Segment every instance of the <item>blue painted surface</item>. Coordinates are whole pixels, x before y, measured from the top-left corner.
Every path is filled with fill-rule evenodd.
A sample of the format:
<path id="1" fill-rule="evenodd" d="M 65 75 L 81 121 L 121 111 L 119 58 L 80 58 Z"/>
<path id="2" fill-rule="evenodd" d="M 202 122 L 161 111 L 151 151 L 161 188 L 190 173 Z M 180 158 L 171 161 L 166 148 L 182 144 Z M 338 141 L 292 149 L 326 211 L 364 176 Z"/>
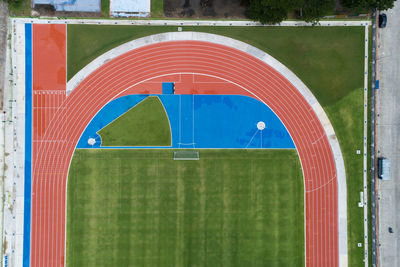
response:
<path id="1" fill-rule="evenodd" d="M 194 131 L 195 111 L 194 109 L 195 95 L 178 95 L 179 101 L 179 107 L 178 112 L 172 107 L 166 109 L 168 114 L 169 118 L 179 116 L 179 134 L 178 143 L 175 142 L 175 147 L 192 148 L 196 147 L 194 136 Z M 162 102 L 164 103 L 172 99 L 163 99 Z M 176 127 L 173 127 L 173 132 L 176 133 Z"/>
<path id="2" fill-rule="evenodd" d="M 24 224 L 23 253 L 23 267 L 29 267 L 30 263 L 30 245 L 31 211 L 31 174 L 32 142 L 32 24 L 25 24 L 25 85 L 26 89 L 25 96 L 25 165 L 24 175 L 25 179 L 24 192 Z"/>
<path id="3" fill-rule="evenodd" d="M 174 94 L 174 83 L 168 82 L 163 82 L 162 85 L 162 94 Z"/>
<path id="4" fill-rule="evenodd" d="M 88 143 L 88 138 L 93 138 L 97 141 L 93 147 L 98 147 L 100 146 L 101 139 L 97 132 L 98 131 L 126 112 L 140 102 L 145 99 L 148 95 L 129 95 L 117 99 L 111 102 L 104 106 L 92 120 L 87 127 L 81 137 L 78 143 L 77 148 L 85 148 L 92 147 Z"/>
<path id="5" fill-rule="evenodd" d="M 246 96 L 230 95 L 158 95 L 167 113 L 171 127 L 172 139 L 172 148 L 295 148 L 292 139 L 284 126 L 277 116 L 272 112 L 268 106 L 257 100 Z M 131 95 L 119 98 L 106 105 L 95 117 L 84 132 L 78 144 L 77 148 L 91 148 L 87 141 L 91 137 L 97 141 L 93 148 L 100 148 L 100 138 L 96 133 L 117 117 L 144 99 L 148 95 Z M 257 124 L 260 120 L 266 123 L 266 128 L 262 131 L 257 129 Z"/>

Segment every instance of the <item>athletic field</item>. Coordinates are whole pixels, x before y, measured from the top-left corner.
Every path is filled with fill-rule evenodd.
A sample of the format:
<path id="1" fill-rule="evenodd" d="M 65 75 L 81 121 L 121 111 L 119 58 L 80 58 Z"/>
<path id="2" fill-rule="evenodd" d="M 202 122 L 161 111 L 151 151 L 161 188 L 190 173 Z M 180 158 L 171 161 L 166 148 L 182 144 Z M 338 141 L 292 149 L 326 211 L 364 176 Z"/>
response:
<path id="1" fill-rule="evenodd" d="M 200 150 L 200 159 L 191 161 L 173 160 L 173 149 L 138 150 L 80 149 L 74 153 L 68 180 L 67 266 L 304 266 L 303 184 L 300 164 L 295 150 Z"/>
<path id="2" fill-rule="evenodd" d="M 193 40 L 187 40 L 185 33 L 168 34 L 177 27 L 141 27 L 27 24 L 25 28 L 25 48 L 27 73 L 26 88 L 27 110 L 25 120 L 28 125 L 25 137 L 27 162 L 32 162 L 25 188 L 33 187 L 26 194 L 25 208 L 29 217 L 24 226 L 24 262 L 31 262 L 33 266 L 57 266 L 61 263 L 70 266 L 247 266 L 318 266 L 337 265 L 342 259 L 343 235 L 338 224 L 344 226 L 345 220 L 336 220 L 337 216 L 345 214 L 338 204 L 337 177 L 336 162 L 318 113 L 313 111 L 309 99 L 303 101 L 304 93 L 274 68 L 274 62 L 259 61 L 253 50 L 239 50 L 234 46 L 204 38 L 207 32 L 235 38 L 267 52 L 294 72 L 314 94 L 332 123 L 345 161 L 348 209 L 348 259 L 351 266 L 362 265 L 363 249 L 356 244 L 363 239 L 362 210 L 357 205 L 362 184 L 362 158 L 354 152 L 362 146 L 363 68 L 364 27 L 345 28 L 335 27 L 184 27 L 182 31 L 193 31 Z M 178 36 L 176 42 L 151 43 L 105 61 L 90 75 L 83 75 L 80 84 L 67 83 L 68 79 L 97 56 L 125 42 L 155 33 Z M 172 154 L 178 149 L 192 149 L 200 154 L 199 160 L 175 161 Z M 260 101 L 270 110 L 259 108 L 239 97 Z M 63 79 L 42 78 L 42 74 Z"/>

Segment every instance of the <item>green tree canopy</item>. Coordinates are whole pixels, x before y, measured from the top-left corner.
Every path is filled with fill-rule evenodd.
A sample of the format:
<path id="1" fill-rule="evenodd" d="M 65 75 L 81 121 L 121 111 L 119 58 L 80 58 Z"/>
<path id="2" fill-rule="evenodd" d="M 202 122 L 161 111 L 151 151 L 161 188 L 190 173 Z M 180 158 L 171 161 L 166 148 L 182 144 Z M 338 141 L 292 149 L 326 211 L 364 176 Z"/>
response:
<path id="1" fill-rule="evenodd" d="M 302 18 L 306 21 L 315 23 L 322 17 L 328 14 L 333 11 L 335 2 L 332 0 L 250 0 L 247 12 L 247 15 L 252 19 L 260 22 L 264 24 L 273 24 L 278 23 L 282 21 L 287 18 L 288 12 L 295 10 L 301 10 Z M 347 1 L 353 1 L 351 0 L 344 0 Z"/>
<path id="2" fill-rule="evenodd" d="M 258 21 L 264 24 L 275 24 L 280 22 L 287 18 L 288 9 L 289 7 L 287 1 L 271 0 L 251 0 L 248 7 L 247 14 L 252 20 Z"/>
<path id="3" fill-rule="evenodd" d="M 384 10 L 388 9 L 393 8 L 395 0 L 341 0 L 342 5 L 348 8 L 363 8 L 367 9 L 372 8 L 376 8 L 379 10 Z"/>
<path id="4" fill-rule="evenodd" d="M 324 16 L 329 14 L 329 12 L 332 12 L 335 4 L 333 0 L 305 0 L 302 9 L 302 19 L 306 21 L 306 22 L 310 22 L 314 23 L 318 22 L 320 18 Z"/>

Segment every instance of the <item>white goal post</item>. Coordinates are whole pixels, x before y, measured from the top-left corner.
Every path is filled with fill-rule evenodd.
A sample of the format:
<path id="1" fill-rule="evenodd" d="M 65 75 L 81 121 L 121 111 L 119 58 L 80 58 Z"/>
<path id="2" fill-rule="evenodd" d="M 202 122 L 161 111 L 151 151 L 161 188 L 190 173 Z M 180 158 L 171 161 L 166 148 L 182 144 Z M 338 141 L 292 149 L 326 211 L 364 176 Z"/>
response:
<path id="1" fill-rule="evenodd" d="M 199 153 L 198 151 L 188 150 L 181 150 L 179 151 L 174 151 L 174 160 L 199 160 Z"/>

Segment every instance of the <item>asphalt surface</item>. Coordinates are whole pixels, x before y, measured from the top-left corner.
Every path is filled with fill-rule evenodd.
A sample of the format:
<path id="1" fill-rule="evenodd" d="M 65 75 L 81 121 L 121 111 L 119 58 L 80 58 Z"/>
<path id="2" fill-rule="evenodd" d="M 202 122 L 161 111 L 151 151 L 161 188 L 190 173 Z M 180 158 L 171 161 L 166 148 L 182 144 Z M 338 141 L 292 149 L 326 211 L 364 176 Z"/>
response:
<path id="1" fill-rule="evenodd" d="M 378 260 L 379 266 L 388 267 L 400 266 L 400 171 L 399 167 L 400 159 L 399 155 L 400 147 L 400 57 L 400 2 L 396 1 L 393 9 L 383 12 L 387 14 L 388 21 L 385 29 L 378 29 L 377 77 L 380 81 L 380 88 L 377 92 L 377 115 L 376 119 L 377 131 L 377 143 L 378 157 L 385 157 L 391 160 L 391 181 L 378 180 Z M 393 233 L 389 233 L 389 227 L 393 228 Z"/>

